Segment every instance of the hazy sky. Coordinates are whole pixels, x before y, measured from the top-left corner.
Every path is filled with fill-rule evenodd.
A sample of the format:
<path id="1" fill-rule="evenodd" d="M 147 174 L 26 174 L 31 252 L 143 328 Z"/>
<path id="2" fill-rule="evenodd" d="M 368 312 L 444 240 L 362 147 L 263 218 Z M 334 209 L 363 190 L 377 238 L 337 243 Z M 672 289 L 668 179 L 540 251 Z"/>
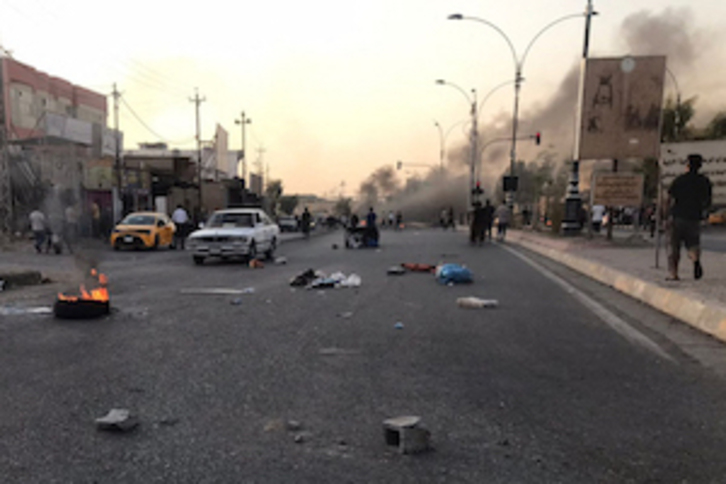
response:
<path id="1" fill-rule="evenodd" d="M 253 121 L 248 130 L 248 159 L 254 159 L 262 146 L 273 178 L 282 178 L 287 192 L 337 192 L 343 180 L 350 195 L 374 168 L 395 161 L 438 164 L 439 136 L 434 119 L 446 129 L 469 115 L 463 96 L 450 87 L 435 85 L 434 80 L 443 77 L 466 89 L 477 88 L 481 99 L 492 87 L 513 78 L 513 61 L 504 41 L 494 30 L 475 22 L 446 20 L 448 14 L 457 13 L 489 19 L 505 30 L 520 53 L 541 27 L 561 16 L 584 11 L 586 0 L 368 0 L 362 3 L 331 0 L 204 1 L 196 4 L 154 0 L 115 2 L 92 0 L 0 0 L 0 42 L 19 61 L 107 94 L 116 81 L 126 101 L 150 128 L 176 147 L 193 147 L 195 110 L 189 100 L 196 86 L 207 100 L 202 106 L 202 138 L 211 139 L 217 122 L 230 132 L 230 149 L 239 149 L 241 134 L 234 121 L 243 109 Z M 629 53 L 620 28 L 626 18 L 644 10 L 660 16 L 668 6 L 687 21 L 712 66 L 726 64 L 720 23 L 726 16 L 726 1 L 716 0 L 594 0 L 598 15 L 593 22 L 591 56 L 618 56 Z M 584 22 L 578 19 L 559 24 L 537 41 L 524 67 L 525 82 L 522 93 L 522 116 L 548 102 L 581 54 Z M 683 64 L 673 67 L 686 98 L 698 93 L 704 108 L 726 108 L 722 79 L 709 70 Z M 122 104 L 121 125 L 129 149 L 139 142 L 160 140 L 134 118 Z M 512 113 L 513 89 L 508 87 L 492 96 L 482 112 L 482 122 Z M 450 150 L 466 140 L 458 127 L 446 139 Z M 548 126 L 540 127 L 546 142 Z"/>

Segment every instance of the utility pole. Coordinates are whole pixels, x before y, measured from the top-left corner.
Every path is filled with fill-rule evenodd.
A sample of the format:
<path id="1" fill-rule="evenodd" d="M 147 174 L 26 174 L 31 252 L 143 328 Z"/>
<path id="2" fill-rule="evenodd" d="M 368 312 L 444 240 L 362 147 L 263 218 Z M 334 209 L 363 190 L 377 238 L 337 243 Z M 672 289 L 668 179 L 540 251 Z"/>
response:
<path id="1" fill-rule="evenodd" d="M 241 111 L 241 119 L 235 119 L 235 124 L 241 125 L 241 140 L 242 158 L 241 156 L 243 172 L 242 173 L 242 178 L 245 183 L 245 188 L 249 188 L 246 185 L 247 168 L 246 159 L 246 137 L 245 126 L 251 123 L 252 119 L 246 118 L 245 111 Z"/>
<path id="2" fill-rule="evenodd" d="M 113 206 L 114 212 L 114 220 L 117 221 L 121 219 L 121 215 L 125 214 L 124 199 L 122 195 L 122 182 L 123 178 L 122 173 L 120 145 L 119 116 L 119 99 L 121 94 L 117 89 L 116 83 L 114 82 L 112 95 L 114 100 L 114 124 L 115 154 L 116 191 L 116 195 Z"/>
<path id="3" fill-rule="evenodd" d="M 477 93 L 476 89 L 472 89 L 472 97 L 471 114 L 472 118 L 471 139 L 471 151 L 472 149 L 470 167 L 470 184 L 469 191 L 470 195 L 469 200 L 469 207 L 473 207 L 474 202 L 478 201 L 478 196 L 474 192 L 476 184 L 475 175 L 478 157 L 478 116 L 477 107 L 478 109 Z"/>
<path id="4" fill-rule="evenodd" d="M 581 229 L 579 221 L 579 213 L 582 207 L 582 203 L 579 192 L 579 168 L 580 134 L 582 122 L 582 108 L 584 100 L 584 89 L 586 65 L 589 54 L 589 48 L 592 16 L 595 14 L 592 0 L 588 0 L 585 15 L 585 32 L 581 65 L 580 79 L 577 105 L 574 149 L 572 169 L 568 183 L 568 187 L 566 195 L 565 216 L 562 225 L 564 235 L 575 235 L 579 233 Z"/>
<path id="5" fill-rule="evenodd" d="M 197 156 L 197 168 L 198 190 L 198 216 L 201 216 L 202 210 L 202 187 L 203 183 L 202 176 L 202 161 L 201 138 L 200 113 L 200 104 L 207 100 L 204 97 L 200 98 L 198 88 L 195 88 L 195 96 L 189 99 L 190 101 L 195 103 L 196 125 Z"/>
<path id="6" fill-rule="evenodd" d="M 12 190 L 10 178 L 10 168 L 9 157 L 7 151 L 7 138 L 5 112 L 5 92 L 2 71 L 5 67 L 4 59 L 1 47 L 0 50 L 0 231 L 5 233 L 8 237 L 12 234 L 13 222 L 13 203 Z"/>

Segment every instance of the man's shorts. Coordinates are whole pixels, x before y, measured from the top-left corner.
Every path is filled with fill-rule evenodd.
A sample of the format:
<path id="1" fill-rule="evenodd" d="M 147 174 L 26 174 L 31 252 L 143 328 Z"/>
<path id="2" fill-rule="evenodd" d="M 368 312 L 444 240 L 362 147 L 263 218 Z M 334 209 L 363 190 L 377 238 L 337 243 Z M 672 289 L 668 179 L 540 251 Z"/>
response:
<path id="1" fill-rule="evenodd" d="M 685 244 L 685 247 L 689 250 L 695 250 L 699 248 L 700 244 L 700 221 L 696 220 L 690 220 L 675 218 L 673 222 L 671 237 L 671 246 L 673 251 L 676 252 L 680 250 L 681 244 Z"/>

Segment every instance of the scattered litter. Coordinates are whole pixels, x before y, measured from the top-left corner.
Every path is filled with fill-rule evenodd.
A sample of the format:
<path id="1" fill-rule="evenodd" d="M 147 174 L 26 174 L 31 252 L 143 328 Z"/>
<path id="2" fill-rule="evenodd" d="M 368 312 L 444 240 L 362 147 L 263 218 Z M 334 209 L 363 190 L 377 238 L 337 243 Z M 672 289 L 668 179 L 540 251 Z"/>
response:
<path id="1" fill-rule="evenodd" d="M 430 431 L 421 424 L 421 418 L 416 416 L 403 416 L 389 419 L 383 422 L 384 437 L 387 445 L 397 447 L 398 451 L 403 454 L 412 454 L 422 452 L 430 449 Z"/>
<path id="2" fill-rule="evenodd" d="M 274 261 L 274 263 L 278 265 L 282 265 L 287 264 L 288 261 L 286 257 L 284 257 L 280 256 L 282 257 L 277 257 Z"/>
<path id="3" fill-rule="evenodd" d="M 295 435 L 294 440 L 295 443 L 304 443 L 306 440 L 306 435 L 302 433 Z"/>
<path id="4" fill-rule="evenodd" d="M 230 304 L 235 305 L 241 305 L 242 303 L 242 299 L 240 298 L 234 298 L 230 303 Z"/>
<path id="5" fill-rule="evenodd" d="M 53 312 L 52 308 L 48 307 L 30 307 L 26 308 L 18 307 L 4 306 L 0 306 L 0 315 L 5 316 L 23 315 L 34 314 L 39 315 L 48 314 L 52 314 Z"/>
<path id="6" fill-rule="evenodd" d="M 265 425 L 263 429 L 265 432 L 282 431 L 285 427 L 285 425 L 282 419 L 274 419 L 269 421 L 265 424 Z"/>
<path id="7" fill-rule="evenodd" d="M 302 287 L 307 286 L 318 277 L 313 269 L 309 269 L 305 271 L 292 278 L 289 284 L 294 287 Z"/>
<path id="8" fill-rule="evenodd" d="M 251 259 L 249 262 L 249 267 L 253 269 L 261 269 L 265 267 L 264 263 L 258 259 Z"/>
<path id="9" fill-rule="evenodd" d="M 402 263 L 401 266 L 405 269 L 412 272 L 416 272 L 433 273 L 437 268 L 433 265 L 428 264 L 412 263 Z"/>
<path id="10" fill-rule="evenodd" d="M 458 264 L 444 264 L 436 267 L 436 277 L 439 282 L 443 284 L 448 284 L 471 283 L 473 280 L 472 274 L 470 270 L 463 266 Z"/>
<path id="11" fill-rule="evenodd" d="M 343 348 L 329 347 L 331 348 L 323 348 L 319 350 L 319 354 L 325 356 L 340 356 L 355 355 L 361 352 L 358 350 L 345 349 Z"/>
<path id="12" fill-rule="evenodd" d="M 393 266 L 388 268 L 387 273 L 389 275 L 402 275 L 406 273 L 406 269 L 400 266 Z"/>
<path id="13" fill-rule="evenodd" d="M 286 424 L 286 427 L 288 431 L 298 431 L 302 430 L 302 423 L 298 421 L 294 420 L 288 420 Z"/>
<path id="14" fill-rule="evenodd" d="M 397 322 L 394 326 L 394 328 L 400 330 L 404 328 L 404 327 L 403 323 L 399 322 Z"/>
<path id="15" fill-rule="evenodd" d="M 360 287 L 362 283 L 361 277 L 356 274 L 350 274 L 347 278 L 340 282 L 340 287 L 346 287 L 351 288 Z"/>
<path id="16" fill-rule="evenodd" d="M 183 289 L 180 291 L 182 294 L 199 295 L 234 295 L 251 294 L 255 292 L 255 288 L 250 287 L 243 289 L 219 288 L 195 288 Z"/>
<path id="17" fill-rule="evenodd" d="M 479 298 L 475 297 L 461 297 L 456 300 L 456 302 L 459 307 L 476 309 L 481 308 L 494 308 L 498 307 L 498 300 L 489 299 L 489 300 Z"/>
<path id="18" fill-rule="evenodd" d="M 137 418 L 131 414 L 129 410 L 125 409 L 111 409 L 106 415 L 95 420 L 96 425 L 99 430 L 125 432 L 134 429 L 139 423 Z"/>
<path id="19" fill-rule="evenodd" d="M 319 289 L 334 288 L 340 282 L 335 279 L 331 278 L 318 278 L 313 281 L 308 288 L 315 289 Z"/>
<path id="20" fill-rule="evenodd" d="M 352 317 L 354 313 L 352 312 L 345 312 L 338 314 L 338 317 L 342 318 L 347 319 Z"/>

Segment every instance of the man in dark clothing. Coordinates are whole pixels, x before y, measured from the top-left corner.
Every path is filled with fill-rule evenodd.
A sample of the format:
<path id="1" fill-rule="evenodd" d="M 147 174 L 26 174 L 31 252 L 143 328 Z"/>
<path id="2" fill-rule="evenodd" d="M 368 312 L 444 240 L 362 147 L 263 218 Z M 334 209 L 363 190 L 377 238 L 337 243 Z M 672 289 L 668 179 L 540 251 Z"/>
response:
<path id="1" fill-rule="evenodd" d="M 487 199 L 483 208 L 483 218 L 484 232 L 483 237 L 485 241 L 488 235 L 490 242 L 492 239 L 492 229 L 493 225 L 494 215 L 495 208 L 491 204 L 489 199 Z"/>
<path id="2" fill-rule="evenodd" d="M 474 205 L 470 229 L 470 240 L 471 244 L 478 243 L 481 245 L 485 236 L 485 213 L 484 209 L 479 201 L 475 201 Z"/>
<path id="3" fill-rule="evenodd" d="M 671 251 L 669 259 L 670 280 L 678 280 L 678 268 L 680 257 L 680 244 L 685 244 L 689 256 L 694 262 L 694 279 L 700 279 L 703 275 L 703 270 L 700 260 L 700 224 L 711 204 L 712 192 L 712 186 L 709 179 L 698 172 L 702 164 L 702 156 L 697 154 L 688 155 L 688 172 L 677 177 L 673 182 L 668 192 L 668 205 L 670 209 L 670 236 Z"/>
<path id="4" fill-rule="evenodd" d="M 304 211 L 301 218 L 301 227 L 304 237 L 308 238 L 310 233 L 311 215 L 307 207 L 305 207 Z"/>

